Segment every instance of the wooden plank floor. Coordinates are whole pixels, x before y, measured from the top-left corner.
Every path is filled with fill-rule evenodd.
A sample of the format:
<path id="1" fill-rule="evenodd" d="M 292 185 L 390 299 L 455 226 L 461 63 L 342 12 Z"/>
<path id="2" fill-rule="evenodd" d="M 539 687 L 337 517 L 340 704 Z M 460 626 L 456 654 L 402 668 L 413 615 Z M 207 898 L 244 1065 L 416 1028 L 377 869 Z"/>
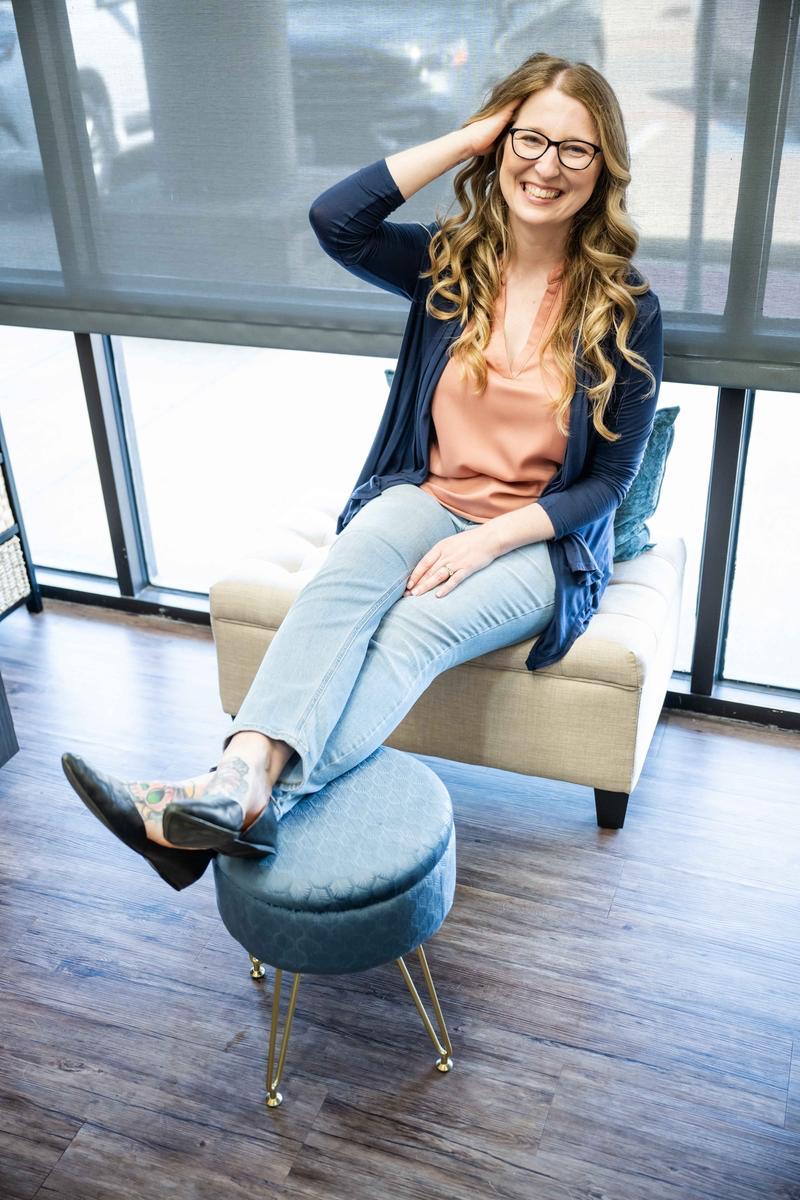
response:
<path id="1" fill-rule="evenodd" d="M 4 1200 L 163 1200 L 235 1200 L 240 1197 L 393 1198 L 584 1200 L 798 1200 L 800 1189 L 800 746 L 797 735 L 675 714 L 662 719 L 622 832 L 598 831 L 589 789 L 428 759 L 454 796 L 458 834 L 458 889 L 452 913 L 430 946 L 429 957 L 455 1045 L 455 1071 L 437 1075 L 431 1050 L 396 967 L 302 983 L 280 1110 L 263 1107 L 263 1079 L 271 986 L 251 982 L 246 956 L 217 918 L 211 871 L 194 887 L 175 893 L 87 813 L 61 775 L 60 752 L 69 748 L 125 778 L 186 777 L 216 762 L 228 721 L 219 708 L 213 647 L 208 629 L 49 602 L 41 617 L 19 609 L 0 625 L 0 662 L 22 750 L 0 772 L 3 823 L 0 857 L 0 1194 Z"/>

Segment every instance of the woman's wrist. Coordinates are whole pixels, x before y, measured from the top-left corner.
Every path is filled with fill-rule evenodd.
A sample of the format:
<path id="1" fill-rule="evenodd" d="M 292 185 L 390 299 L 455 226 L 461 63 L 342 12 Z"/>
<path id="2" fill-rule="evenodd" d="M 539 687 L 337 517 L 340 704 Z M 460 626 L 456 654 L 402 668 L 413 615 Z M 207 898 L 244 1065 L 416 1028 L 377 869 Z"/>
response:
<path id="1" fill-rule="evenodd" d="M 533 502 L 498 516 L 485 523 L 484 527 L 496 551 L 497 557 L 523 545 L 555 539 L 555 530 L 548 515 L 538 502 Z"/>
<path id="2" fill-rule="evenodd" d="M 473 155 L 469 127 L 453 131 L 440 137 L 388 156 L 385 161 L 388 169 L 405 201 L 426 185 L 469 158 Z"/>

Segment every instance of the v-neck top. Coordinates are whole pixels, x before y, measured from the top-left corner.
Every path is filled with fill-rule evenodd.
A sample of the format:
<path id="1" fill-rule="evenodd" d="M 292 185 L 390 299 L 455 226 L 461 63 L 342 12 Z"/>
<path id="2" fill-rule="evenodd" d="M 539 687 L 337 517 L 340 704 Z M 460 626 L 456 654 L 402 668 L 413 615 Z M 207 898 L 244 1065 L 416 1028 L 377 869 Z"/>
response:
<path id="1" fill-rule="evenodd" d="M 550 346 L 539 365 L 539 344 L 557 319 L 562 303 L 563 263 L 548 273 L 546 287 L 526 342 L 517 355 L 514 363 L 509 365 L 504 329 L 506 290 L 504 282 L 496 301 L 490 340 L 484 352 L 487 365 L 487 387 L 482 395 L 478 393 L 470 376 L 460 380 L 460 366 L 449 359 L 434 391 L 431 410 L 432 426 L 428 478 L 419 485 L 452 511 L 480 523 L 535 501 L 564 461 L 568 437 L 559 433 L 551 407 L 562 385 Z"/>

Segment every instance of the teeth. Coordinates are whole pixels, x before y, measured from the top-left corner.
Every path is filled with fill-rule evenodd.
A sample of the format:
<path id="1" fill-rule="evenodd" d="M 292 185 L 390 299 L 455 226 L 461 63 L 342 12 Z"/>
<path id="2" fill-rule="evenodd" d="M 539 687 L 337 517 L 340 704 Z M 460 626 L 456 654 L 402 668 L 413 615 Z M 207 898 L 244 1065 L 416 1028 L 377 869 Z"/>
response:
<path id="1" fill-rule="evenodd" d="M 533 185 L 527 183 L 523 183 L 523 190 L 528 191 L 541 198 L 552 198 L 560 194 L 560 190 L 546 190 L 540 189 Z"/>

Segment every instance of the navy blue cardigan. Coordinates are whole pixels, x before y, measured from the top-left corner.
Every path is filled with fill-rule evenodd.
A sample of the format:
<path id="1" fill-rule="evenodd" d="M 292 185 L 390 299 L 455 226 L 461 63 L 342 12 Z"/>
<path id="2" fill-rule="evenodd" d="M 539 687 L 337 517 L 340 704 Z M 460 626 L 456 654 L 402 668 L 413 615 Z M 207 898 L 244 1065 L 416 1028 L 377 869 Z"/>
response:
<path id="1" fill-rule="evenodd" d="M 405 201 L 383 158 L 358 170 L 326 190 L 312 204 L 308 217 L 324 251 L 354 275 L 412 302 L 391 389 L 376 436 L 351 496 L 337 521 L 337 535 L 364 504 L 388 487 L 403 482 L 421 484 L 428 476 L 432 394 L 445 367 L 447 346 L 462 332 L 458 317 L 442 321 L 427 314 L 424 303 L 432 282 L 418 275 L 429 266 L 428 247 L 437 223 L 395 223 L 385 219 Z M 571 404 L 566 458 L 537 501 L 547 512 L 556 534 L 547 542 L 557 587 L 554 617 L 532 645 L 525 664 L 531 671 L 558 661 L 587 626 L 613 573 L 613 517 L 637 473 L 652 426 L 663 369 L 663 336 L 660 303 L 650 289 L 637 299 L 637 314 L 627 344 L 644 357 L 656 378 L 656 394 L 644 399 L 650 380 L 627 364 L 614 346 L 613 331 L 604 349 L 616 367 L 617 378 L 604 423 L 622 436 L 613 444 L 600 437 L 593 427 L 581 366 Z M 631 278 L 638 283 L 642 277 L 631 267 Z M 437 297 L 437 307 L 446 311 L 446 304 Z"/>

